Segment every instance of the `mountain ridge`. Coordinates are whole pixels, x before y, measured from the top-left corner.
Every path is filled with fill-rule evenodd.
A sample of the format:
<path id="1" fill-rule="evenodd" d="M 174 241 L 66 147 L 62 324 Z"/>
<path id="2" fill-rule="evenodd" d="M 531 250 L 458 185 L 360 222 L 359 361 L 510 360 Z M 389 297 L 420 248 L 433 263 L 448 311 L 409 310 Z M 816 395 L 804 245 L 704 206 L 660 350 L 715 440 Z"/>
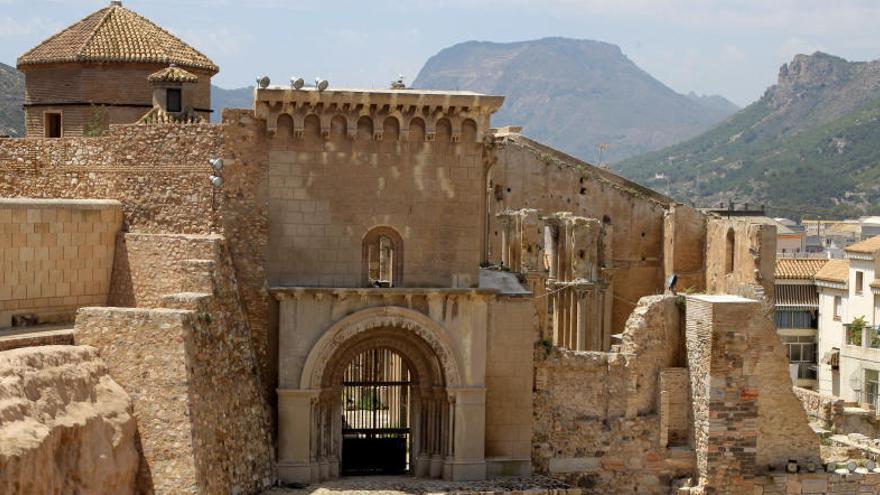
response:
<path id="1" fill-rule="evenodd" d="M 22 106 L 24 102 L 24 76 L 13 67 L 0 63 L 0 136 L 10 136 L 15 137 L 24 136 L 25 132 L 24 114 Z"/>
<path id="2" fill-rule="evenodd" d="M 730 115 L 735 105 L 720 105 L 717 98 L 690 97 L 676 92 L 633 63 L 617 45 L 599 41 L 555 37 L 507 43 L 470 41 L 447 47 L 428 59 L 412 84 L 416 89 L 457 89 L 505 95 L 505 103 L 492 119 L 496 125 L 522 125 L 526 134 L 545 143 L 588 160 L 594 160 L 599 143 L 608 143 L 607 158 L 615 159 L 662 148 L 698 134 Z"/>
<path id="3" fill-rule="evenodd" d="M 776 84 L 770 86 L 758 100 L 712 129 L 692 139 L 664 149 L 632 158 L 613 165 L 616 171 L 642 184 L 658 186 L 668 184 L 672 196 L 692 199 L 706 206 L 720 202 L 765 203 L 790 216 L 815 215 L 846 216 L 880 212 L 880 187 L 872 185 L 880 175 L 880 149 L 876 145 L 880 132 L 880 61 L 853 62 L 821 52 L 797 56 L 780 67 Z"/>

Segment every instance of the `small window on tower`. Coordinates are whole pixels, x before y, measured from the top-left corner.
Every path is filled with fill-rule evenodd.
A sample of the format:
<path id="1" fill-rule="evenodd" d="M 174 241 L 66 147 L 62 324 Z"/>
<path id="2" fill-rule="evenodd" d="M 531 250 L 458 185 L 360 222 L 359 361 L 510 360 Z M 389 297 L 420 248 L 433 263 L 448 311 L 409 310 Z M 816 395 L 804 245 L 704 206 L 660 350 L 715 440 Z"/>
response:
<path id="1" fill-rule="evenodd" d="M 182 112 L 182 102 L 181 89 L 177 88 L 167 89 L 167 93 L 166 112 Z"/>
<path id="2" fill-rule="evenodd" d="M 45 120 L 44 125 L 45 137 L 50 138 L 58 138 L 62 137 L 62 118 L 61 113 L 45 113 L 44 116 Z"/>

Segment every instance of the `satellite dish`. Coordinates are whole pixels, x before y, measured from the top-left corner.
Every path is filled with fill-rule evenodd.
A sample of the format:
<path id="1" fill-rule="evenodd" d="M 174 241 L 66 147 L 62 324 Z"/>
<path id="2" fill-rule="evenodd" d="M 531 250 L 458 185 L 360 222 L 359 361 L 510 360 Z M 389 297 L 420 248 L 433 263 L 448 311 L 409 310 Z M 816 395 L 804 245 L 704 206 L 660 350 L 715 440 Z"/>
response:
<path id="1" fill-rule="evenodd" d="M 223 184 L 223 178 L 218 176 L 212 175 L 209 178 L 210 182 L 213 187 L 218 188 L 222 186 Z"/>
<path id="2" fill-rule="evenodd" d="M 326 90 L 329 85 L 329 81 L 320 78 L 316 78 L 315 83 L 316 87 L 318 91 L 322 91 Z"/>
<path id="3" fill-rule="evenodd" d="M 210 158 L 209 163 L 214 170 L 219 173 L 223 170 L 224 164 L 223 160 L 221 159 L 211 159 Z"/>
<path id="4" fill-rule="evenodd" d="M 297 90 L 301 89 L 304 85 L 304 81 L 303 77 L 295 76 L 290 78 L 290 83 L 292 88 Z"/>
<path id="5" fill-rule="evenodd" d="M 862 385 L 861 381 L 857 375 L 853 375 L 849 380 L 849 384 L 850 388 L 854 391 L 859 391 L 862 389 Z"/>
<path id="6" fill-rule="evenodd" d="M 267 76 L 263 76 L 257 79 L 257 83 L 260 89 L 266 89 L 270 84 L 270 78 Z"/>

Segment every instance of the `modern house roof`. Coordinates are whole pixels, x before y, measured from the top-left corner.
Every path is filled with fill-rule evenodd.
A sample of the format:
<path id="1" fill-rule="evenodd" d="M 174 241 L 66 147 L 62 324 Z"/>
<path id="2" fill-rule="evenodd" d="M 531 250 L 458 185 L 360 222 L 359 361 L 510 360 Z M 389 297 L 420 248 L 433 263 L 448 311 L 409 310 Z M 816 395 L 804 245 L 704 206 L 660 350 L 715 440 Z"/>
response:
<path id="1" fill-rule="evenodd" d="M 827 260 L 826 264 L 817 272 L 814 278 L 817 280 L 840 283 L 845 283 L 848 281 L 849 273 L 849 261 L 847 260 L 831 259 L 833 260 Z"/>
<path id="2" fill-rule="evenodd" d="M 880 236 L 876 236 L 851 245 L 845 248 L 845 252 L 850 252 L 866 254 L 872 254 L 880 250 Z"/>
<path id="3" fill-rule="evenodd" d="M 123 7 L 119 1 L 112 1 L 111 5 L 95 12 L 44 41 L 21 56 L 16 63 L 19 68 L 35 65 L 67 63 L 148 63 L 169 64 L 216 73 L 220 70 L 209 58 L 141 15 Z"/>
<path id="4" fill-rule="evenodd" d="M 778 280 L 812 280 L 817 273 L 830 260 L 822 258 L 783 258 L 776 260 L 775 277 Z"/>

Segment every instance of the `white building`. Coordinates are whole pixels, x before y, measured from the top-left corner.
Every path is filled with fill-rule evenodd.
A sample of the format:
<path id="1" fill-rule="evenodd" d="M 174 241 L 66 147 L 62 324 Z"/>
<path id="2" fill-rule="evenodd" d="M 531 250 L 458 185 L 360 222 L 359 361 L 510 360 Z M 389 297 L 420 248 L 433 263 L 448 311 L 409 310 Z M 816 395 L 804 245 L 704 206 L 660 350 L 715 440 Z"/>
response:
<path id="1" fill-rule="evenodd" d="M 820 357 L 819 384 L 820 392 L 831 393 L 849 401 L 858 402 L 877 408 L 880 391 L 880 336 L 877 331 L 880 300 L 880 280 L 876 279 L 880 257 L 880 235 L 851 245 L 845 249 L 845 260 L 830 260 L 816 275 L 816 284 L 819 289 L 819 324 L 818 353 Z"/>
<path id="2" fill-rule="evenodd" d="M 792 380 L 795 385 L 813 390 L 817 390 L 817 347 L 819 300 L 814 277 L 829 260 L 812 258 L 777 258 L 775 273 L 775 291 L 776 297 L 774 319 L 780 339 L 785 346 L 789 360 Z"/>

